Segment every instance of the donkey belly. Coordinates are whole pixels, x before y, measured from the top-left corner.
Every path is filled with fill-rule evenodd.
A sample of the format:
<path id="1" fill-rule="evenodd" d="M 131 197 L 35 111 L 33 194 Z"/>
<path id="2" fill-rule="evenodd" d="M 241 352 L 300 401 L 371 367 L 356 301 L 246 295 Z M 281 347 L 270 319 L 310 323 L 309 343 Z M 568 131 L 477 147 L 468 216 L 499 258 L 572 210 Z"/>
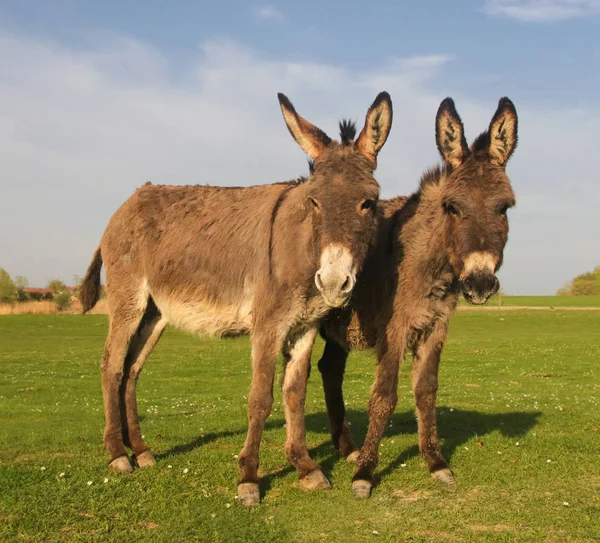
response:
<path id="1" fill-rule="evenodd" d="M 163 317 L 171 324 L 183 330 L 198 334 L 221 337 L 242 335 L 250 332 L 252 323 L 252 308 L 253 296 L 242 298 L 238 304 L 213 303 L 208 301 L 185 301 L 171 298 L 167 300 L 159 295 L 153 298 Z"/>

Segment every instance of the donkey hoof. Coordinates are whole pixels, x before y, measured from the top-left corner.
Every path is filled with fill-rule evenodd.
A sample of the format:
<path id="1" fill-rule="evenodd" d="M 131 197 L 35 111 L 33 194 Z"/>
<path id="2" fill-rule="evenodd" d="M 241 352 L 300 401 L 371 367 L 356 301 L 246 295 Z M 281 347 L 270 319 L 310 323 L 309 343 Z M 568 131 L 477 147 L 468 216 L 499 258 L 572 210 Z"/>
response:
<path id="1" fill-rule="evenodd" d="M 254 506 L 259 504 L 260 498 L 259 486 L 258 483 L 242 483 L 238 485 L 238 496 L 240 503 L 246 506 Z"/>
<path id="2" fill-rule="evenodd" d="M 436 471 L 431 474 L 432 477 L 439 482 L 446 484 L 451 484 L 455 483 L 455 479 L 450 469 L 445 468 Z"/>
<path id="3" fill-rule="evenodd" d="M 146 451 L 137 456 L 136 454 L 135 461 L 138 467 L 143 468 L 153 467 L 156 465 L 156 461 L 151 452 L 150 451 Z"/>
<path id="4" fill-rule="evenodd" d="M 329 481 L 324 475 L 321 470 L 317 469 L 306 476 L 300 479 L 300 485 L 303 490 L 307 491 L 326 490 L 330 490 L 332 487 Z"/>
<path id="5" fill-rule="evenodd" d="M 133 468 L 127 456 L 121 456 L 110 462 L 109 466 L 111 470 L 120 473 L 133 473 Z"/>
<path id="6" fill-rule="evenodd" d="M 356 463 L 357 463 L 360 452 L 358 449 L 350 453 L 346 458 L 347 462 L 355 464 Z"/>
<path id="7" fill-rule="evenodd" d="M 371 494 L 372 484 L 371 482 L 364 480 L 355 480 L 352 484 L 352 490 L 353 494 L 356 498 L 363 499 L 369 498 Z"/>

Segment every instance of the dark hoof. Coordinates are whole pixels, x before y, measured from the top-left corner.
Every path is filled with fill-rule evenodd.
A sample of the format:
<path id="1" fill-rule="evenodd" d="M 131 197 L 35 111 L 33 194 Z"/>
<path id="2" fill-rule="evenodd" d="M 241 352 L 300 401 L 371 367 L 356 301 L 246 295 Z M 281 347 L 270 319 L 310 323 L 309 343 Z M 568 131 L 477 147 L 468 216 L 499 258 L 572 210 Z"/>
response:
<path id="1" fill-rule="evenodd" d="M 322 470 L 317 469 L 306 476 L 299 481 L 302 489 L 306 491 L 326 490 L 330 490 L 332 487 L 328 480 L 321 471 Z"/>
<path id="2" fill-rule="evenodd" d="M 143 468 L 153 467 L 156 465 L 156 461 L 151 452 L 150 451 L 146 451 L 135 457 L 135 462 L 138 467 Z"/>
<path id="3" fill-rule="evenodd" d="M 258 483 L 242 483 L 238 485 L 238 498 L 241 503 L 246 506 L 254 506 L 259 504 L 260 498 L 259 486 Z"/>
<path id="4" fill-rule="evenodd" d="M 347 462 L 355 464 L 357 463 L 360 452 L 360 450 L 356 449 L 347 456 L 346 459 Z"/>
<path id="5" fill-rule="evenodd" d="M 373 484 L 368 481 L 364 480 L 355 480 L 352 484 L 352 490 L 353 494 L 356 498 L 365 499 L 370 497 Z"/>
<path id="6" fill-rule="evenodd" d="M 110 462 L 109 466 L 111 470 L 120 473 L 133 473 L 133 468 L 127 456 L 122 456 L 117 458 Z"/>
<path id="7" fill-rule="evenodd" d="M 446 468 L 435 471 L 430 475 L 437 481 L 446 484 L 451 484 L 455 483 L 455 479 L 450 469 Z"/>

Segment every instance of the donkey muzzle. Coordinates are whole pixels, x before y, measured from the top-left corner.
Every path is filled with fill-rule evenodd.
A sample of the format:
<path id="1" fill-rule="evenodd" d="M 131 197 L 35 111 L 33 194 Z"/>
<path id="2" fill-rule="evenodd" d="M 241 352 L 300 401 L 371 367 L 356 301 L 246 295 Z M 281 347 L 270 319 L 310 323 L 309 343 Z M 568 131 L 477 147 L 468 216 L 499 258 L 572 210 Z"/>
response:
<path id="1" fill-rule="evenodd" d="M 326 247 L 321 256 L 321 266 L 315 275 L 315 284 L 322 296 L 325 302 L 329 307 L 338 308 L 347 304 L 350 299 L 356 280 L 353 268 L 353 260 L 352 256 L 347 248 L 343 246 L 331 244 Z"/>
<path id="2" fill-rule="evenodd" d="M 476 305 L 481 305 L 486 303 L 491 296 L 498 292 L 500 284 L 498 278 L 493 274 L 482 271 L 470 274 L 461 280 L 461 288 L 464 298 L 470 303 Z"/>

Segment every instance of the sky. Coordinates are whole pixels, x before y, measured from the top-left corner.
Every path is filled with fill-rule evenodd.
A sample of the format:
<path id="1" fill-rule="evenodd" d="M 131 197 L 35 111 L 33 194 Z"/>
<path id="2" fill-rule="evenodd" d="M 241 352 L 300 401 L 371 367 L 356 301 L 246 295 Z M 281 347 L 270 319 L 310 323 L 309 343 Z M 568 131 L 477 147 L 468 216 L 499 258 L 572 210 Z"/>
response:
<path id="1" fill-rule="evenodd" d="M 55 277 L 71 284 L 75 275 L 83 276 L 111 215 L 145 181 L 164 184 L 252 185 L 287 180 L 307 173 L 306 157 L 286 130 L 275 95 L 284 91 L 300 114 L 336 138 L 338 119 L 349 116 L 361 126 L 368 107 L 379 91 L 386 90 L 393 96 L 394 120 L 390 136 L 379 156 L 378 178 L 384 198 L 414 192 L 422 172 L 439 161 L 434 138 L 435 113 L 443 97 L 453 96 L 469 141 L 487 128 L 501 96 L 510 96 L 519 113 L 519 146 L 506 169 L 517 197 L 517 207 L 509 212 L 510 235 L 499 277 L 507 294 L 552 294 L 576 275 L 600 265 L 600 177 L 596 163 L 600 149 L 600 0 L 351 1 L 319 1 L 255 3 L 244 1 L 155 1 L 1 0 L 0 5 L 0 265 L 12 275 L 26 275 L 31 285 L 42 286 Z"/>

